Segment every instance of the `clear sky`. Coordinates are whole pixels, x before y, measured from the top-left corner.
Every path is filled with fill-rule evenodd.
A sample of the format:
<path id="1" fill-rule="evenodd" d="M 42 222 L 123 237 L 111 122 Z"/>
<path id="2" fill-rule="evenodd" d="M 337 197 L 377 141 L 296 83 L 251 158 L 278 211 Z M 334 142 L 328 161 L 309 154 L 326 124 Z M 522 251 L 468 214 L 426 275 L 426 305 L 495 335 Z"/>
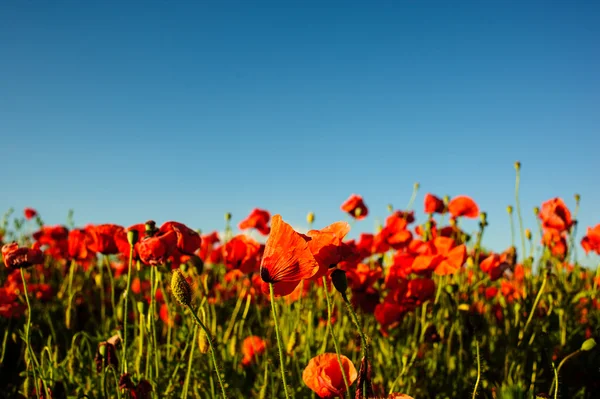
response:
<path id="1" fill-rule="evenodd" d="M 0 146 L 3 159 L 0 209 L 36 207 L 47 223 L 63 223 L 69 208 L 74 208 L 76 224 L 111 222 L 127 225 L 151 219 L 181 221 L 204 231 L 223 228 L 223 212 L 232 211 L 236 224 L 255 207 L 265 208 L 297 226 L 304 225 L 307 211 L 315 211 L 318 227 L 346 217 L 338 207 L 352 193 L 362 194 L 373 215 L 354 226 L 354 230 L 372 230 L 376 220 L 386 216 L 386 204 L 406 208 L 415 181 L 422 185 L 415 206 L 421 211 L 424 193 L 472 196 L 489 215 L 490 226 L 483 244 L 502 250 L 511 243 L 505 205 L 514 204 L 514 160 L 522 161 L 522 203 L 528 226 L 535 226 L 531 208 L 556 195 L 574 207 L 573 193 L 581 193 L 580 230 L 600 222 L 600 49 L 600 2 L 592 1 L 231 1 L 5 1 L 0 2 Z"/>

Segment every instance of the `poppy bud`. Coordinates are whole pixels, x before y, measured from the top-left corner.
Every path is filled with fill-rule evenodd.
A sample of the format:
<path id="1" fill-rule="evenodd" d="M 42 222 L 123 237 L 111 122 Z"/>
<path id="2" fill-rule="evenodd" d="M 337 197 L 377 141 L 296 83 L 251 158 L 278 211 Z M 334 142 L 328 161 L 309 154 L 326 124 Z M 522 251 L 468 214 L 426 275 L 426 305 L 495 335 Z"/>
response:
<path id="1" fill-rule="evenodd" d="M 307 221 L 310 225 L 311 224 L 314 222 L 315 218 L 315 216 L 313 212 L 309 212 L 307 215 Z"/>
<path id="2" fill-rule="evenodd" d="M 156 230 L 156 223 L 152 220 L 150 220 L 145 223 L 145 235 L 147 236 L 153 236 Z"/>
<path id="3" fill-rule="evenodd" d="M 508 214 L 511 215 L 512 215 L 513 211 L 513 209 L 512 205 L 508 205 L 506 209 Z"/>
<path id="4" fill-rule="evenodd" d="M 419 182 L 415 182 L 414 185 L 414 190 L 418 190 L 420 188 L 420 184 Z"/>
<path id="5" fill-rule="evenodd" d="M 469 256 L 466 261 L 467 266 L 469 267 L 473 267 L 474 265 L 474 261 L 473 257 Z"/>
<path id="6" fill-rule="evenodd" d="M 127 233 L 127 237 L 128 243 L 132 246 L 134 246 L 137 242 L 139 238 L 139 234 L 137 230 L 129 230 Z"/>
<path id="7" fill-rule="evenodd" d="M 392 213 L 393 212 L 393 208 L 392 204 L 388 204 L 387 207 L 388 212 Z"/>
<path id="8" fill-rule="evenodd" d="M 144 302 L 140 301 L 138 301 L 137 304 L 137 309 L 139 313 L 143 314 L 144 312 Z"/>
<path id="9" fill-rule="evenodd" d="M 518 171 L 519 171 L 521 167 L 521 163 L 518 161 L 517 160 L 514 164 L 514 166 L 517 172 Z"/>
<path id="10" fill-rule="evenodd" d="M 484 226 L 487 225 L 487 213 L 485 212 L 481 212 L 480 217 L 481 224 Z"/>
<path id="11" fill-rule="evenodd" d="M 580 194 L 575 194 L 574 197 L 577 205 L 579 205 L 581 197 Z"/>
<path id="12" fill-rule="evenodd" d="M 532 238 L 532 234 L 530 229 L 526 229 L 525 231 L 525 235 L 528 240 L 531 240 Z"/>
<path id="13" fill-rule="evenodd" d="M 228 222 L 232 219 L 232 214 L 230 212 L 226 212 L 224 218 L 225 216 L 225 221 Z"/>
<path id="14" fill-rule="evenodd" d="M 332 272 L 331 277 L 333 284 L 337 291 L 341 293 L 344 298 L 345 298 L 347 289 L 348 289 L 348 284 L 346 274 L 346 272 L 340 269 L 337 269 Z"/>
<path id="15" fill-rule="evenodd" d="M 181 305 L 186 306 L 190 306 L 192 293 L 191 288 L 189 284 L 183 275 L 180 269 L 175 270 L 171 279 L 171 289 L 174 296 Z"/>
<path id="16" fill-rule="evenodd" d="M 583 351 L 591 351 L 596 345 L 596 341 L 593 339 L 595 338 L 589 338 L 582 344 L 581 349 Z"/>
<path id="17" fill-rule="evenodd" d="M 98 350 L 101 356 L 104 357 L 106 356 L 106 345 L 107 344 L 103 343 L 99 345 Z"/>
<path id="18" fill-rule="evenodd" d="M 534 215 L 538 216 L 537 215 L 539 214 L 540 210 L 540 208 L 536 206 L 536 207 L 533 208 Z"/>

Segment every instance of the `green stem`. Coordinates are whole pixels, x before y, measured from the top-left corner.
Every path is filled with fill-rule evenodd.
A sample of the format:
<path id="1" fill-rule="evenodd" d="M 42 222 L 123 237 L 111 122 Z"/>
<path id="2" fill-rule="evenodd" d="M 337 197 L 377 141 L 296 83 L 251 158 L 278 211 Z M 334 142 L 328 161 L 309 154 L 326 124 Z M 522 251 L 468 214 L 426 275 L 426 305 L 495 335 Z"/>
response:
<path id="1" fill-rule="evenodd" d="M 516 207 L 517 215 L 519 223 L 520 233 L 522 248 L 522 252 L 524 258 L 526 252 L 525 235 L 523 222 L 519 198 L 520 178 L 520 169 L 517 169 L 516 173 L 515 190 Z"/>
<path id="2" fill-rule="evenodd" d="M 200 326 L 205 334 L 206 334 L 207 340 L 209 344 L 213 365 L 215 369 L 223 398 L 226 399 L 227 397 L 224 383 L 222 379 L 218 365 L 216 359 L 215 351 L 213 345 L 211 336 L 208 330 L 204 324 L 197 315 L 188 304 L 188 308 L 189 308 L 196 321 Z"/>
<path id="3" fill-rule="evenodd" d="M 286 399 L 289 399 L 288 389 L 286 380 L 285 369 L 280 333 L 278 324 L 277 313 L 275 305 L 273 283 L 269 283 L 270 293 L 270 297 L 272 312 L 273 316 L 279 355 L 281 375 Z"/>
<path id="4" fill-rule="evenodd" d="M 536 309 L 546 285 L 548 277 L 549 272 L 545 270 L 543 281 L 541 286 L 535 299 L 534 303 L 530 312 L 528 316 L 528 318 L 519 338 L 520 338 L 520 342 L 526 332 L 529 325 L 533 317 L 535 310 Z"/>
<path id="5" fill-rule="evenodd" d="M 413 187 L 413 191 L 411 197 L 407 206 L 407 213 L 411 209 L 414 202 L 416 198 L 418 190 L 419 190 L 419 186 L 418 184 L 414 184 Z"/>
<path id="6" fill-rule="evenodd" d="M 190 378 L 192 365 L 193 361 L 193 357 L 198 328 L 199 326 L 195 325 L 192 339 L 189 357 L 188 363 L 188 367 L 186 372 L 186 376 L 183 387 L 181 399 L 186 399 L 187 397 Z M 194 314 L 194 312 L 191 313 Z"/>
<path id="7" fill-rule="evenodd" d="M 478 386 L 480 381 L 481 370 L 480 357 L 480 352 L 479 343 L 477 338 L 475 338 L 476 347 L 477 365 L 477 377 L 472 397 L 472 399 L 475 399 L 477 395 Z"/>
<path id="8" fill-rule="evenodd" d="M 515 247 L 515 233 L 514 224 L 514 220 L 512 212 L 509 212 L 510 225 L 511 235 L 511 246 L 514 247 Z"/>
<path id="9" fill-rule="evenodd" d="M 104 257 L 108 274 L 111 287 L 111 295 L 110 293 L 112 315 L 115 323 L 115 326 L 118 326 L 117 312 L 115 310 L 115 286 L 114 279 L 112 273 L 112 269 L 110 263 L 109 257 L 110 256 L 106 255 Z"/>
<path id="10" fill-rule="evenodd" d="M 130 245 L 130 252 L 128 264 L 128 272 L 127 277 L 126 288 L 124 294 L 124 300 L 123 329 L 123 351 L 122 362 L 123 372 L 127 373 L 128 368 L 127 363 L 127 335 L 128 313 L 128 308 L 129 294 L 131 279 L 131 274 L 133 257 L 134 247 L 133 245 Z"/>
<path id="11" fill-rule="evenodd" d="M 159 355 L 157 337 L 156 326 L 156 322 L 155 315 L 157 314 L 156 307 L 156 302 L 157 276 L 157 272 L 156 267 L 151 267 L 151 304 L 150 308 L 151 322 L 151 330 L 153 341 L 153 351 L 154 361 L 155 377 L 158 378 L 159 372 Z"/>
<path id="12" fill-rule="evenodd" d="M 326 275 L 322 277 L 323 282 L 324 290 L 327 303 L 328 319 L 328 325 L 330 333 L 331 334 L 335 349 L 338 362 L 343 378 L 346 389 L 346 395 L 348 399 L 350 398 L 350 387 L 346 373 L 344 369 L 343 364 L 341 359 L 339 346 L 337 338 L 334 332 L 332 321 L 332 306 L 329 293 L 327 287 L 327 282 Z"/>
<path id="13" fill-rule="evenodd" d="M 70 264 L 69 274 L 68 289 L 68 298 L 66 316 L 66 325 L 67 329 L 71 329 L 71 320 L 72 302 L 73 296 L 72 289 L 74 274 L 74 270 L 76 266 L 75 260 L 72 260 Z"/>
<path id="14" fill-rule="evenodd" d="M 593 283 L 593 289 L 594 293 L 597 289 L 598 287 L 598 282 L 600 279 L 600 265 L 599 265 L 596 270 L 595 277 Z"/>
<path id="15" fill-rule="evenodd" d="M 562 360 L 559 364 L 555 371 L 555 378 L 552 383 L 551 386 L 550 391 L 551 393 L 553 389 L 556 381 L 556 387 L 555 394 L 555 398 L 558 392 L 558 376 L 562 367 L 566 361 L 575 356 L 579 354 L 582 351 L 579 349 L 563 358 Z"/>
<path id="16" fill-rule="evenodd" d="M 362 354 L 364 358 L 368 361 L 368 346 L 366 337 L 361 327 L 356 313 L 346 295 L 342 294 L 345 303 L 348 310 L 351 315 L 352 320 L 356 327 L 358 331 L 361 338 L 362 346 Z"/>
<path id="17" fill-rule="evenodd" d="M 99 261 L 101 262 L 98 262 L 99 282 L 100 295 L 101 307 L 101 321 L 102 329 L 104 332 L 106 311 L 105 302 L 105 293 L 104 289 L 103 272 L 103 262 Z"/>
<path id="18" fill-rule="evenodd" d="M 39 391 L 37 387 L 37 375 L 35 367 L 31 362 L 34 358 L 33 349 L 32 351 L 30 340 L 31 312 L 32 314 L 31 305 L 28 296 L 27 286 L 23 268 L 21 268 L 20 272 L 23 285 L 24 294 L 26 301 L 28 309 L 28 314 L 26 326 L 25 330 L 26 336 L 26 344 L 30 359 L 29 359 L 27 367 L 31 366 L 32 368 L 35 389 L 38 399 L 40 398 Z M 29 396 L 29 391 L 25 393 Z"/>

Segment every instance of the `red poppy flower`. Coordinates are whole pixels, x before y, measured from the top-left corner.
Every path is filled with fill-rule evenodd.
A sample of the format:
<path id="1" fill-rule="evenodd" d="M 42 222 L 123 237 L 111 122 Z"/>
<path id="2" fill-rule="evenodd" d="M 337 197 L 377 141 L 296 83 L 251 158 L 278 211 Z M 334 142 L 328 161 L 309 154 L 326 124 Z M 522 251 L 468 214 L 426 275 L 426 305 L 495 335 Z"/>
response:
<path id="1" fill-rule="evenodd" d="M 209 259 L 208 258 L 213 251 L 214 245 L 220 242 L 219 234 L 216 231 L 209 234 L 201 236 L 201 245 L 198 256 L 205 262 Z"/>
<path id="2" fill-rule="evenodd" d="M 280 215 L 275 215 L 272 220 L 271 232 L 266 243 L 260 269 L 260 275 L 263 281 L 263 292 L 269 293 L 269 283 L 274 284 L 274 290 L 277 295 L 288 295 L 294 290 L 301 280 L 313 277 L 319 270 L 319 265 L 315 259 L 309 247 L 309 237 L 299 234 L 288 224 L 283 221 Z"/>
<path id="3" fill-rule="evenodd" d="M 25 208 L 24 209 L 24 215 L 27 220 L 30 220 L 36 216 L 37 216 L 37 212 L 36 210 L 32 208 L 27 207 Z"/>
<path id="4" fill-rule="evenodd" d="M 319 271 L 311 278 L 314 280 L 319 279 L 326 274 L 330 267 L 334 266 L 343 260 L 345 254 L 343 240 L 350 230 L 350 225 L 346 222 L 336 222 L 320 230 L 311 230 L 306 234 L 310 238 L 308 242 L 308 246 L 319 266 Z"/>
<path id="5" fill-rule="evenodd" d="M 99 225 L 89 225 L 85 228 L 91 238 L 90 249 L 95 252 L 101 253 L 106 255 L 119 253 L 115 238 L 118 233 L 123 233 L 124 227 L 113 224 L 103 224 Z"/>
<path id="6" fill-rule="evenodd" d="M 557 229 L 560 232 L 569 230 L 573 223 L 570 212 L 562 199 L 557 197 L 543 203 L 538 216 L 542 221 L 543 228 Z"/>
<path id="7" fill-rule="evenodd" d="M 364 291 L 368 288 L 373 286 L 382 276 L 383 272 L 381 267 L 377 266 L 373 270 L 369 265 L 361 263 L 356 268 L 352 269 L 346 271 L 346 276 L 349 287 L 354 291 Z"/>
<path id="8" fill-rule="evenodd" d="M 78 261 L 82 261 L 89 260 L 95 256 L 95 252 L 90 249 L 89 248 L 92 239 L 88 233 L 85 229 L 74 229 L 69 232 L 68 241 L 68 248 L 69 258 Z"/>
<path id="9" fill-rule="evenodd" d="M 305 384 L 321 398 L 330 399 L 343 396 L 346 390 L 342 372 L 335 353 L 324 353 L 311 359 L 303 372 L 302 378 Z M 352 385 L 357 378 L 358 374 L 352 362 L 345 355 L 339 355 L 342 363 L 344 375 L 346 375 L 349 385 Z"/>
<path id="10" fill-rule="evenodd" d="M 567 246 L 566 231 L 562 231 L 557 229 L 551 228 L 545 228 L 543 231 L 542 244 L 550 248 L 552 254 L 560 258 L 565 257 L 567 250 Z"/>
<path id="11" fill-rule="evenodd" d="M 242 343 L 242 352 L 243 356 L 242 363 L 243 366 L 247 366 L 251 364 L 256 358 L 264 353 L 266 349 L 266 343 L 261 337 L 257 336 L 248 336 Z"/>
<path id="12" fill-rule="evenodd" d="M 264 235 L 269 234 L 270 228 L 268 225 L 270 217 L 270 213 L 268 211 L 255 208 L 246 219 L 239 223 L 238 227 L 241 230 L 252 228 L 254 228 Z"/>
<path id="13" fill-rule="evenodd" d="M 224 260 L 225 264 L 228 269 L 237 269 L 246 275 L 259 269 L 261 245 L 251 238 L 244 235 L 238 235 L 226 243 L 224 247 Z"/>
<path id="14" fill-rule="evenodd" d="M 425 213 L 430 214 L 437 213 L 442 214 L 445 210 L 445 205 L 442 199 L 439 198 L 432 194 L 426 193 L 424 201 L 424 209 Z"/>
<path id="15" fill-rule="evenodd" d="M 587 231 L 587 235 L 582 238 L 581 244 L 587 255 L 590 251 L 594 251 L 600 255 L 600 224 L 597 224 L 594 228 L 588 227 Z"/>
<path id="16" fill-rule="evenodd" d="M 457 196 L 450 201 L 448 205 L 448 210 L 454 218 L 460 217 L 475 218 L 479 216 L 479 209 L 476 203 L 470 197 L 466 196 Z"/>
<path id="17" fill-rule="evenodd" d="M 137 251 L 137 247 L 140 241 L 145 235 L 145 223 L 140 223 L 131 226 L 127 228 L 116 232 L 115 237 L 115 242 L 118 248 L 120 254 L 127 259 L 129 258 L 130 254 L 130 246 L 127 235 L 129 231 L 137 231 L 138 235 L 138 242 L 134 246 L 133 255 L 133 259 L 135 260 L 139 259 L 139 255 Z"/>
<path id="18" fill-rule="evenodd" d="M 64 259 L 68 257 L 68 235 L 69 231 L 66 227 L 58 225 L 59 226 L 44 226 L 38 232 L 33 233 L 33 237 L 39 245 L 46 246 L 45 253 L 55 259 Z"/>
<path id="19" fill-rule="evenodd" d="M 410 310 L 407 306 L 389 301 L 385 301 L 376 306 L 374 312 L 374 316 L 376 320 L 380 325 L 380 331 L 384 336 L 388 336 L 390 330 L 400 323 L 406 313 Z"/>
<path id="20" fill-rule="evenodd" d="M 143 263 L 155 266 L 166 263 L 176 249 L 177 239 L 175 231 L 169 231 L 158 235 L 144 237 L 139 243 L 137 250 L 140 258 Z"/>
<path id="21" fill-rule="evenodd" d="M 158 234 L 166 234 L 172 231 L 175 233 L 177 250 L 186 255 L 191 255 L 201 247 L 201 238 L 198 233 L 187 226 L 178 222 L 170 221 L 164 223 L 160 228 Z"/>
<path id="22" fill-rule="evenodd" d="M 364 219 L 368 214 L 368 209 L 365 204 L 362 197 L 353 193 L 341 206 L 341 210 L 348 213 L 354 218 L 358 220 Z"/>
<path id="23" fill-rule="evenodd" d="M 3 246 L 1 250 L 5 266 L 10 270 L 18 269 L 44 263 L 44 258 L 42 253 L 39 249 L 35 248 L 20 247 L 16 242 L 12 242 Z"/>
<path id="24" fill-rule="evenodd" d="M 500 278 L 504 272 L 508 268 L 508 264 L 503 261 L 501 256 L 497 254 L 490 254 L 480 263 L 480 267 L 483 272 L 488 274 L 491 280 L 494 281 Z"/>
<path id="25" fill-rule="evenodd" d="M 357 249 L 364 259 L 365 258 L 373 254 L 374 235 L 370 233 L 361 233 L 358 240 L 357 244 Z"/>

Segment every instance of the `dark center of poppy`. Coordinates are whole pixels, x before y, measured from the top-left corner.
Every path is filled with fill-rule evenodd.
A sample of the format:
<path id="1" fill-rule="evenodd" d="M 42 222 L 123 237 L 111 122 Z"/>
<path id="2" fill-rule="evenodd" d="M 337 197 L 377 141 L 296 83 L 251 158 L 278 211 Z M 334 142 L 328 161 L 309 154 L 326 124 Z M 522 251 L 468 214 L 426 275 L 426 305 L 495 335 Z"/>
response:
<path id="1" fill-rule="evenodd" d="M 262 280 L 267 283 L 275 283 L 275 282 L 271 277 L 269 273 L 268 269 L 261 267 L 260 270 L 260 275 Z"/>

